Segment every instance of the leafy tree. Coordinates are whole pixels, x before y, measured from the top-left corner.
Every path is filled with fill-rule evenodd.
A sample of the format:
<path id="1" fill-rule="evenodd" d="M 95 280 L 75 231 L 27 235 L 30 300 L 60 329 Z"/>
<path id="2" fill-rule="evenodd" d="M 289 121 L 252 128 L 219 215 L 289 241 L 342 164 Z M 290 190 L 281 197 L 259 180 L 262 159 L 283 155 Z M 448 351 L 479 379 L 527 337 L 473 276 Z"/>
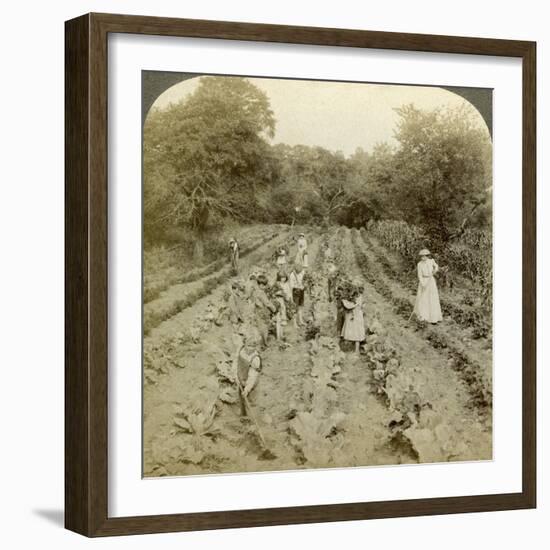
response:
<path id="1" fill-rule="evenodd" d="M 311 147 L 303 145 L 289 146 L 280 144 L 275 147 L 280 163 L 280 173 L 281 183 L 292 218 L 303 223 L 322 223 L 329 224 L 335 221 L 339 209 L 343 208 L 349 198 L 346 189 L 350 168 L 348 161 L 341 152 L 332 152 L 320 147 Z M 273 189 L 273 199 L 275 203 L 279 198 L 279 190 Z"/>
<path id="2" fill-rule="evenodd" d="M 202 77 L 197 90 L 185 100 L 164 110 L 153 110 L 147 118 L 144 129 L 144 203 L 146 240 L 160 239 L 171 226 L 191 230 L 198 257 L 207 231 L 229 221 L 247 222 L 259 220 L 264 222 L 362 226 L 372 219 L 397 219 L 421 227 L 440 242 L 445 242 L 464 233 L 469 226 L 485 227 L 491 223 L 491 142 L 487 131 L 466 107 L 425 111 L 408 104 L 398 109 L 399 119 L 395 132 L 396 144 L 378 143 L 370 153 L 359 148 L 347 159 L 342 153 L 304 145 L 269 144 L 274 134 L 275 121 L 267 96 L 245 78 Z"/>
<path id="3" fill-rule="evenodd" d="M 401 208 L 401 217 L 411 223 L 426 227 L 431 234 L 444 242 L 450 239 L 466 220 L 485 202 L 491 187 L 491 142 L 486 128 L 481 126 L 466 107 L 442 110 L 423 111 L 410 104 L 396 110 L 400 117 L 395 136 L 399 144 L 395 157 L 394 176 L 391 182 L 391 192 L 394 201 Z"/>
<path id="4" fill-rule="evenodd" d="M 392 185 L 395 179 L 395 150 L 386 143 L 379 143 L 374 148 L 372 152 L 368 153 L 358 148 L 348 161 L 350 165 L 350 173 L 348 177 L 347 192 L 349 197 L 340 213 L 339 222 L 351 226 L 363 226 L 371 219 L 391 218 L 395 216 L 397 207 L 395 199 L 392 195 Z"/>
<path id="5" fill-rule="evenodd" d="M 255 211 L 255 191 L 273 181 L 277 174 L 277 167 L 267 139 L 274 135 L 275 121 L 266 94 L 244 78 L 221 77 L 202 77 L 198 87 L 188 98 L 162 111 L 152 111 L 147 118 L 144 128 L 144 200 L 145 220 L 151 219 L 145 229 L 154 235 L 159 226 L 173 225 L 188 228 L 196 235 L 196 254 L 201 257 L 203 237 L 209 226 L 221 223 L 225 218 L 244 219 Z"/>

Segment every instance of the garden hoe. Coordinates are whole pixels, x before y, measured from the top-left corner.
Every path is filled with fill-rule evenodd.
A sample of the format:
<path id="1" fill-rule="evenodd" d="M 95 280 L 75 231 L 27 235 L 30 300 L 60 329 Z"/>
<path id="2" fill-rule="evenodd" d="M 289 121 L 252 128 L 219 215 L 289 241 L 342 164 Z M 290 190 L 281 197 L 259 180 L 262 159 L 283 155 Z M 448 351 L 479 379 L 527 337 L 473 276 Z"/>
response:
<path id="1" fill-rule="evenodd" d="M 253 416 L 252 408 L 249 401 L 247 397 L 244 393 L 244 389 L 241 384 L 241 383 L 237 378 L 237 382 L 241 398 L 244 402 L 247 415 L 252 421 L 254 423 L 260 444 L 262 448 L 262 452 L 259 458 L 262 460 L 273 460 L 277 458 L 277 457 L 268 447 L 259 425 L 254 415 Z"/>

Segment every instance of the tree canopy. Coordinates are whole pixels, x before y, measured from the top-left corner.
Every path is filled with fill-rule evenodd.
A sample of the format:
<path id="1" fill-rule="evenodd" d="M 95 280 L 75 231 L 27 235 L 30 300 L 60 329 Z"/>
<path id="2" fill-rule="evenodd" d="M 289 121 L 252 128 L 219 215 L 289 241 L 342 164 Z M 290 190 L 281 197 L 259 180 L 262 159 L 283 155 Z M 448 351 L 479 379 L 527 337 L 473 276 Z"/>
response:
<path id="1" fill-rule="evenodd" d="M 241 219 L 254 205 L 255 193 L 273 179 L 276 166 L 271 160 L 271 148 L 266 139 L 274 134 L 275 120 L 266 95 L 246 79 L 223 77 L 202 77 L 198 87 L 187 99 L 164 110 L 150 112 L 144 127 L 144 201 L 146 233 L 159 234 L 168 225 L 184 226 L 200 234 L 212 223 L 221 223 L 224 218 Z"/>
<path id="2" fill-rule="evenodd" d="M 492 175 L 492 148 L 486 130 L 477 125 L 470 111 L 464 109 L 422 111 L 410 104 L 398 109 L 400 119 L 395 136 L 399 143 L 395 156 L 394 179 L 391 186 L 393 198 L 399 202 L 403 219 L 414 224 L 428 226 L 432 233 L 438 233 L 444 241 L 449 237 L 473 207 L 482 203 L 491 189 Z"/>
<path id="3" fill-rule="evenodd" d="M 381 143 L 368 152 L 359 148 L 347 158 L 342 152 L 304 145 L 271 144 L 276 122 L 267 95 L 244 77 L 201 77 L 198 88 L 183 101 L 162 110 L 151 110 L 144 125 L 144 219 L 146 240 L 160 239 L 169 227 L 187 228 L 199 238 L 206 231 L 227 221 L 324 224 L 364 225 L 371 219 L 401 219 L 422 227 L 442 240 L 449 240 L 468 225 L 487 226 L 491 221 L 492 146 L 488 132 L 468 108 L 421 110 L 413 105 L 399 107 L 393 143 Z"/>

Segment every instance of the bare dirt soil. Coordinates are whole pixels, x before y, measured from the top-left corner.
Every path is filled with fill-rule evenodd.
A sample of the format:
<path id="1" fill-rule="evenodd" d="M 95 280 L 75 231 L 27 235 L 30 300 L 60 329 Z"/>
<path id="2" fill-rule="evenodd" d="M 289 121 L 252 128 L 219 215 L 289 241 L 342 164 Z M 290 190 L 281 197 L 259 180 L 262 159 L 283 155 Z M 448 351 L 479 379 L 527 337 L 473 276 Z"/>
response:
<path id="1" fill-rule="evenodd" d="M 473 460 L 492 459 L 491 350 L 487 341 L 472 339 L 468 329 L 446 318 L 438 327 L 420 327 L 404 310 L 403 299 L 412 304 L 414 296 L 380 266 L 378 255 L 383 253 L 378 243 L 371 243 L 356 230 L 340 227 L 323 231 L 308 230 L 311 287 L 304 306 L 308 326 L 295 328 L 291 322 L 287 325 L 285 343 L 277 342 L 272 335 L 262 355 L 263 365 L 258 384 L 250 395 L 250 415 L 243 416 L 238 402 L 232 404 L 236 391 L 227 376 L 234 348 L 232 324 L 221 314 L 231 275 L 223 271 L 209 290 L 152 328 L 144 339 L 143 447 L 145 476 L 182 475 Z M 364 307 L 368 336 L 359 356 L 352 351 L 342 351 L 336 331 L 335 304 L 328 299 L 325 257 L 320 244 L 328 240 L 339 268 L 364 281 Z M 253 269 L 263 269 L 272 282 L 276 271 L 273 255 L 276 248 L 286 243 L 292 248 L 291 231 L 281 231 L 243 258 L 239 276 L 246 278 Z M 172 295 L 179 299 L 201 287 L 203 278 L 167 291 L 163 303 Z"/>

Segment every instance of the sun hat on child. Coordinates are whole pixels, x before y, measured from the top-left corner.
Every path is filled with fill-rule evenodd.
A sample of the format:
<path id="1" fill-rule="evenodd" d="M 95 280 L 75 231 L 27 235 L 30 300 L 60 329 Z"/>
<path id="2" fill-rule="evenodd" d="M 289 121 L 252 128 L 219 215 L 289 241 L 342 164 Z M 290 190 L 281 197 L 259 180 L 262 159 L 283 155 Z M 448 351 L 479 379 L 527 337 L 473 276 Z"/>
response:
<path id="1" fill-rule="evenodd" d="M 428 249 L 423 249 L 419 252 L 419 256 L 426 256 L 430 255 L 430 253 Z"/>

